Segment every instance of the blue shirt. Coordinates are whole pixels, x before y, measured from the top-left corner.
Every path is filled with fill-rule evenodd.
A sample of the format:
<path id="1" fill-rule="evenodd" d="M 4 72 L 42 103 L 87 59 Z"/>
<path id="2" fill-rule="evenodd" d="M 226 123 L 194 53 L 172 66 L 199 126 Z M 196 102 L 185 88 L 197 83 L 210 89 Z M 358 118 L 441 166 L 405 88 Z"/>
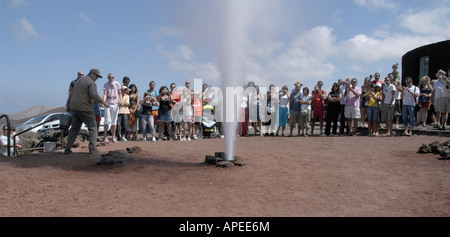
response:
<path id="1" fill-rule="evenodd" d="M 146 91 L 150 93 L 152 97 L 156 97 L 155 98 L 159 96 L 159 92 L 155 90 L 152 92 L 149 90 Z M 152 106 L 152 110 L 158 110 L 159 108 L 159 106 Z"/>
<path id="2" fill-rule="evenodd" d="M 98 116 L 99 115 L 101 115 L 100 107 L 98 103 L 94 102 L 93 105 L 94 114 Z"/>
<path id="3" fill-rule="evenodd" d="M 301 106 L 300 101 L 302 93 L 301 90 L 297 93 L 295 90 L 291 93 L 290 98 L 290 103 L 292 104 L 292 108 L 291 109 L 295 111 L 299 111 L 301 110 Z"/>

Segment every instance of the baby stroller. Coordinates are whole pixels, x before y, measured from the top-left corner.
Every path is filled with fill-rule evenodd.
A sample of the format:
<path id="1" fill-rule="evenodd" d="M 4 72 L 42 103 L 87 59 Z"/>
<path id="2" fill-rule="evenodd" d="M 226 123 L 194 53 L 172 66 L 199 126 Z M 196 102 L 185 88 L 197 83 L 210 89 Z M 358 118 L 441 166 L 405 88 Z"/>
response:
<path id="1" fill-rule="evenodd" d="M 214 118 L 214 107 L 208 104 L 207 104 L 203 106 L 202 110 L 203 110 L 201 126 L 202 130 L 201 136 L 203 137 L 207 137 L 214 138 L 218 136 L 217 128 L 215 119 Z"/>

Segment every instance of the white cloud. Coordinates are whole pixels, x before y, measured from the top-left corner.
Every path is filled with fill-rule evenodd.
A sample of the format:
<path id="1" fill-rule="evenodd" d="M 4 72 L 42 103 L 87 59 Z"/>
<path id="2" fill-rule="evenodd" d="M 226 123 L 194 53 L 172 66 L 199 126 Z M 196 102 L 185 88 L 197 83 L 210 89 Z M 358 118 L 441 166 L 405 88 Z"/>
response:
<path id="1" fill-rule="evenodd" d="M 11 8 L 15 8 L 23 6 L 30 6 L 30 4 L 24 0 L 11 0 L 9 4 L 9 5 Z"/>
<path id="2" fill-rule="evenodd" d="M 164 25 L 166 26 L 162 26 L 155 31 L 151 32 L 150 31 L 150 36 L 155 37 L 162 35 L 164 36 L 179 37 L 183 36 L 186 34 L 179 28 L 174 26 Z"/>
<path id="3" fill-rule="evenodd" d="M 156 50 L 162 58 L 170 60 L 169 67 L 172 71 L 180 72 L 192 78 L 201 78 L 206 81 L 215 82 L 219 82 L 220 78 L 220 74 L 215 63 L 209 62 L 203 63 L 193 62 L 194 56 L 195 54 L 191 47 L 185 45 L 181 45 L 177 46 L 175 50 L 165 50 L 165 45 L 161 44 L 156 47 Z"/>
<path id="4" fill-rule="evenodd" d="M 400 16 L 401 21 L 400 25 L 404 27 L 415 33 L 427 35 L 439 36 L 443 37 L 448 38 L 450 37 L 450 23 L 448 20 L 450 17 L 450 7 L 441 7 L 434 9 L 424 9 L 417 11 L 409 10 Z"/>
<path id="5" fill-rule="evenodd" d="M 209 81 L 210 82 L 216 82 L 216 83 L 220 82 L 220 74 L 218 70 L 217 65 L 214 63 L 209 62 L 205 63 L 185 62 L 181 60 L 171 60 L 169 67 L 171 69 L 177 72 L 181 72 L 188 76 L 192 78 L 202 78 L 205 82 Z"/>
<path id="6" fill-rule="evenodd" d="M 325 26 L 319 26 L 321 27 L 316 27 L 294 40 L 288 49 L 272 61 L 269 65 L 271 69 L 282 78 L 288 79 L 293 82 L 301 79 L 303 84 L 308 83 L 305 81 L 316 81 L 322 79 L 330 79 L 336 70 L 335 66 L 326 62 L 337 50 L 334 44 L 335 37 L 332 33 L 332 29 Z"/>
<path id="7" fill-rule="evenodd" d="M 22 42 L 26 42 L 34 38 L 36 39 L 40 39 L 41 35 L 37 33 L 37 32 L 29 21 L 24 17 L 15 24 L 13 29 L 15 34 L 15 38 L 20 41 Z"/>
<path id="8" fill-rule="evenodd" d="M 341 10 L 336 10 L 334 14 L 331 19 L 331 20 L 334 25 L 338 25 L 342 24 L 343 20 L 342 14 Z"/>
<path id="9" fill-rule="evenodd" d="M 339 43 L 339 54 L 352 61 L 358 61 L 369 63 L 385 60 L 392 60 L 399 59 L 407 52 L 421 46 L 441 41 L 446 40 L 450 37 L 450 23 L 446 19 L 450 18 L 450 8 L 444 7 L 440 7 L 435 9 L 424 9 L 416 11 L 408 10 L 399 16 L 400 26 L 408 30 L 400 34 L 401 29 L 388 25 L 381 25 L 371 36 L 364 34 L 359 34 L 347 40 L 344 40 Z"/>
<path id="10" fill-rule="evenodd" d="M 156 47 L 156 50 L 163 58 L 168 59 L 187 60 L 191 60 L 194 56 L 194 52 L 190 47 L 185 45 L 181 45 L 177 46 L 176 51 L 172 51 L 164 50 L 165 45 L 163 44 L 161 44 Z"/>
<path id="11" fill-rule="evenodd" d="M 359 61 L 368 63 L 375 62 L 382 60 L 388 60 L 399 59 L 407 52 L 420 46 L 435 42 L 432 37 L 417 36 L 402 34 L 395 34 L 380 39 L 368 36 L 364 34 L 359 34 L 352 38 L 339 43 L 339 54 L 343 55 L 348 59 L 354 61 Z"/>
<path id="12" fill-rule="evenodd" d="M 395 3 L 389 0 L 354 0 L 354 3 L 360 6 L 372 8 L 377 9 L 381 9 L 396 10 L 398 7 L 399 6 Z"/>
<path id="13" fill-rule="evenodd" d="M 78 14 L 78 16 L 77 17 L 82 20 L 87 24 L 91 26 L 92 26 L 93 22 L 91 18 L 86 15 L 86 14 L 82 12 L 83 13 Z"/>

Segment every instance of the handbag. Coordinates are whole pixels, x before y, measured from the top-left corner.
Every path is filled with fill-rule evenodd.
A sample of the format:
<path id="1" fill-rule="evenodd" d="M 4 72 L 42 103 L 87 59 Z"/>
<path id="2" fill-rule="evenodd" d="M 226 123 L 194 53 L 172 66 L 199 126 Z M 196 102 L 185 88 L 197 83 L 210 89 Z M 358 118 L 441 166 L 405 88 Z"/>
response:
<path id="1" fill-rule="evenodd" d="M 301 115 L 308 115 L 308 109 L 301 109 Z"/>
<path id="2" fill-rule="evenodd" d="M 418 104 L 416 104 L 415 107 L 415 111 L 417 112 L 421 110 L 421 106 Z"/>

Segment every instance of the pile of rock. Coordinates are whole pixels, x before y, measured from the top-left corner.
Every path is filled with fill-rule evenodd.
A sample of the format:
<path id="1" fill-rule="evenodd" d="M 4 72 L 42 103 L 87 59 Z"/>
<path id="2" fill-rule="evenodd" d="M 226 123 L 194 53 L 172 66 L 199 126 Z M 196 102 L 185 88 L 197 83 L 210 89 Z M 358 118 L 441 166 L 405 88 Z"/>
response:
<path id="1" fill-rule="evenodd" d="M 141 148 L 137 146 L 132 146 L 134 147 L 130 147 L 126 148 L 127 152 L 129 153 L 133 153 L 140 152 L 142 149 Z"/>
<path id="2" fill-rule="evenodd" d="M 442 143 L 435 141 L 428 145 L 426 144 L 422 144 L 422 145 L 419 149 L 418 153 L 424 153 L 422 154 L 429 153 L 438 154 L 442 157 L 439 159 L 444 160 L 450 160 L 450 140 Z"/>
<path id="3" fill-rule="evenodd" d="M 215 152 L 215 154 L 214 156 L 210 155 L 206 155 L 205 159 L 205 163 L 209 165 L 215 165 L 216 167 L 229 168 L 236 166 L 242 166 L 246 164 L 241 160 L 236 157 L 231 161 L 227 161 L 226 158 L 225 152 Z"/>

